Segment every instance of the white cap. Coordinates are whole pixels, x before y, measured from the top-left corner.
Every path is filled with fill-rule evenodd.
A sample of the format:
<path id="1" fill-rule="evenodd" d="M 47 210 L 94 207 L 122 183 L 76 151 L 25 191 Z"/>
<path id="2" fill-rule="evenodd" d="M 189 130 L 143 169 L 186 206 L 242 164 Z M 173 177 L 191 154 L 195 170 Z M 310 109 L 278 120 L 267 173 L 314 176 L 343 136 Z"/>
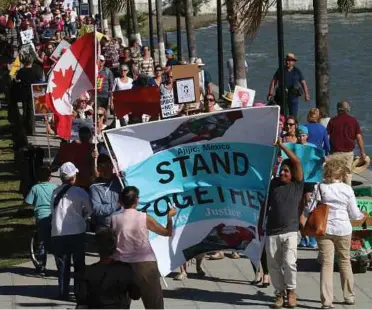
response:
<path id="1" fill-rule="evenodd" d="M 104 55 L 100 55 L 100 58 L 98 58 L 102 61 L 105 61 L 105 59 Z"/>
<path id="2" fill-rule="evenodd" d="M 60 168 L 60 175 L 61 179 L 68 179 L 74 177 L 79 171 L 75 166 L 74 164 L 70 162 L 65 162 Z"/>

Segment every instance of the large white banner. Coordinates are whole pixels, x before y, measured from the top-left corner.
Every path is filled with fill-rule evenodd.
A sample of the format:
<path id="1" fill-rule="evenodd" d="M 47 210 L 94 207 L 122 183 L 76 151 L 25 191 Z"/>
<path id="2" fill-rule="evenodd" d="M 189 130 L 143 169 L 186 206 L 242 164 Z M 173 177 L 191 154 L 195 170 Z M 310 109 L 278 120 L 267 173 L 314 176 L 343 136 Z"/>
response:
<path id="1" fill-rule="evenodd" d="M 263 223 L 264 208 L 272 171 L 275 149 L 273 144 L 277 135 L 279 107 L 236 109 L 135 125 L 107 131 L 107 136 L 119 166 L 125 176 L 124 183 L 140 188 L 140 209 L 165 226 L 169 204 L 175 204 L 178 213 L 174 218 L 174 232 L 171 238 L 163 237 L 150 233 L 150 240 L 158 261 L 159 268 L 162 275 L 166 275 L 197 254 L 217 250 L 232 249 L 245 253 L 254 263 L 259 263 L 262 246 L 262 237 L 258 232 Z"/>

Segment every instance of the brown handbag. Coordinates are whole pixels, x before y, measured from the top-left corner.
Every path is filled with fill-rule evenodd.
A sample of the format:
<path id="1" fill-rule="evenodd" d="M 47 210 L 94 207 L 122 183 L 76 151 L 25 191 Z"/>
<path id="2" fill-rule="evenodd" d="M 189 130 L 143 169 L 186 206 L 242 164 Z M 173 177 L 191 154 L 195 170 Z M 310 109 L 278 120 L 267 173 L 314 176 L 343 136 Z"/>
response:
<path id="1" fill-rule="evenodd" d="M 322 200 L 322 196 L 320 187 L 321 185 L 320 183 L 318 188 L 321 197 L 321 201 L 317 202 L 317 206 L 315 208 L 309 215 L 307 220 L 303 231 L 305 236 L 311 236 L 315 237 L 320 236 L 324 236 L 326 233 L 327 223 L 329 211 L 329 207 L 328 205 L 321 202 Z"/>

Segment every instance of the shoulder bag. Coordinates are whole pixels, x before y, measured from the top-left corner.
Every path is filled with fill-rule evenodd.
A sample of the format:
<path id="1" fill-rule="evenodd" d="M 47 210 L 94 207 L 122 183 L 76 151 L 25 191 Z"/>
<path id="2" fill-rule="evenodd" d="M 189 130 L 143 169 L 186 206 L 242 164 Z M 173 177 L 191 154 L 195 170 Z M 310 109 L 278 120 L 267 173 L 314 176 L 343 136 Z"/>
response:
<path id="1" fill-rule="evenodd" d="M 322 203 L 321 185 L 320 183 L 318 189 L 320 194 L 321 200 L 317 202 L 317 204 L 315 208 L 309 215 L 304 228 L 304 235 L 309 236 L 317 237 L 320 236 L 324 236 L 326 233 L 327 223 L 329 211 L 329 206 L 326 204 Z"/>

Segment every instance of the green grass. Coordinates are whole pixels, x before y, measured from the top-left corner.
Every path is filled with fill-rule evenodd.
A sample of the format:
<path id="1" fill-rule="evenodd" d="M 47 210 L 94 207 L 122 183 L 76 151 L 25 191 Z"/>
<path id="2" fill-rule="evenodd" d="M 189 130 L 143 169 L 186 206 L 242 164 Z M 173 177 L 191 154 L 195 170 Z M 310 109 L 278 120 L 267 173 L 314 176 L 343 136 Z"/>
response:
<path id="1" fill-rule="evenodd" d="M 17 171 L 14 160 L 14 154 L 12 146 L 12 131 L 17 129 L 10 126 L 7 120 L 7 112 L 3 110 L 0 113 L 0 249 L 0 269 L 22 263 L 28 260 L 28 249 L 31 236 L 34 229 L 33 220 L 33 214 L 32 210 L 24 205 L 22 196 L 19 192 L 19 174 Z"/>

